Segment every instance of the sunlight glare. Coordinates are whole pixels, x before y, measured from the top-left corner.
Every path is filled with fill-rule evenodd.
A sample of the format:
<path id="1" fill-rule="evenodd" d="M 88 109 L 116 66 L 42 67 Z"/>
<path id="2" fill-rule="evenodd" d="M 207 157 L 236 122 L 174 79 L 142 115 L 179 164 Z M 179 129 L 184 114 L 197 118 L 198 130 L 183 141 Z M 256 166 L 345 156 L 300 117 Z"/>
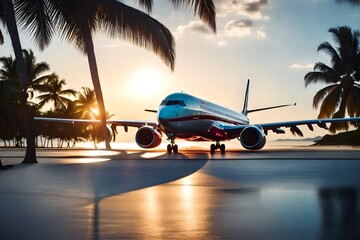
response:
<path id="1" fill-rule="evenodd" d="M 153 69 L 141 69 L 134 75 L 132 81 L 131 85 L 132 93 L 137 95 L 144 96 L 156 94 L 162 90 L 164 86 L 163 87 L 164 82 L 162 80 L 163 76 L 157 71 Z"/>
<path id="2" fill-rule="evenodd" d="M 96 116 L 99 116 L 99 112 L 98 108 L 91 108 L 91 112 Z"/>

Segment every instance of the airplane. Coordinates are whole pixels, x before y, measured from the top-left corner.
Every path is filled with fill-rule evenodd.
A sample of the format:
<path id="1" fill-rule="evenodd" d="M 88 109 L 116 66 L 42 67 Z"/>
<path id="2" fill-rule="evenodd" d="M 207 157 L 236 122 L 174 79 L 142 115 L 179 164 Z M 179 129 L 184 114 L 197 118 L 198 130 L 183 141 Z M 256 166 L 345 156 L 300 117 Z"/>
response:
<path id="1" fill-rule="evenodd" d="M 248 80 L 245 95 L 244 104 L 242 112 L 237 112 L 194 96 L 184 93 L 174 93 L 167 96 L 161 103 L 158 110 L 153 110 L 145 109 L 145 111 L 157 113 L 157 122 L 147 121 L 107 120 L 108 128 L 108 134 L 111 135 L 111 127 L 123 126 L 127 133 L 129 127 L 137 127 L 138 129 L 135 135 L 135 141 L 141 147 L 145 149 L 155 148 L 159 146 L 162 140 L 163 133 L 170 142 L 167 146 L 167 153 L 178 153 L 178 147 L 174 140 L 179 139 L 184 139 L 190 141 L 208 141 L 213 142 L 210 146 L 210 152 L 213 153 L 219 148 L 221 153 L 225 153 L 225 144 L 221 143 L 225 141 L 237 138 L 243 147 L 248 150 L 260 150 L 266 145 L 266 136 L 270 130 L 278 134 L 286 133 L 283 128 L 289 128 L 292 133 L 302 137 L 303 134 L 297 125 L 306 125 L 312 132 L 314 123 L 322 128 L 327 129 L 326 123 L 343 122 L 360 122 L 360 117 L 304 120 L 268 123 L 251 124 L 247 115 L 252 112 L 261 111 L 289 106 L 292 105 L 281 105 L 249 110 L 248 107 L 248 101 L 250 80 Z M 54 118 L 36 117 L 34 119 L 40 121 L 47 121 L 69 123 L 99 123 L 99 120 Z"/>

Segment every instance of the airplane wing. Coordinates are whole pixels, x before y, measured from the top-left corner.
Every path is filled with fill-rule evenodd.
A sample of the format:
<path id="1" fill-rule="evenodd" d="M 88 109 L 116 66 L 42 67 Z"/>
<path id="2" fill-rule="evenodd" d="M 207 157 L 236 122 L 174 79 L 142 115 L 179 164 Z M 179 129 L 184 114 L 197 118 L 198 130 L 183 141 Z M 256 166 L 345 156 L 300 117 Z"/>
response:
<path id="1" fill-rule="evenodd" d="M 267 134 L 268 131 L 271 130 L 276 133 L 285 133 L 285 131 L 281 128 L 285 127 L 286 128 L 290 128 L 291 132 L 300 136 L 304 136 L 303 135 L 301 131 L 297 126 L 300 125 L 307 125 L 307 126 L 312 132 L 313 128 L 314 123 L 315 124 L 322 128 L 327 129 L 326 123 L 343 122 L 360 122 L 360 117 L 355 117 L 357 118 L 339 118 L 325 119 L 303 120 L 296 121 L 278 122 L 270 123 L 256 124 L 252 124 L 252 126 L 255 126 L 261 129 Z M 223 126 L 224 130 L 227 134 L 235 135 L 240 134 L 242 130 L 246 128 L 249 125 L 241 125 L 239 126 Z"/>
<path id="2" fill-rule="evenodd" d="M 150 126 L 154 127 L 157 126 L 157 122 L 146 121 L 142 121 L 122 120 L 106 120 L 107 124 L 118 126 L 131 127 L 135 127 L 139 128 L 143 126 Z M 69 123 L 73 124 L 78 123 L 85 123 L 89 124 L 96 123 L 100 123 L 100 120 L 80 119 L 56 118 L 36 117 L 34 117 L 34 120 L 41 121 L 56 122 L 65 123 Z"/>

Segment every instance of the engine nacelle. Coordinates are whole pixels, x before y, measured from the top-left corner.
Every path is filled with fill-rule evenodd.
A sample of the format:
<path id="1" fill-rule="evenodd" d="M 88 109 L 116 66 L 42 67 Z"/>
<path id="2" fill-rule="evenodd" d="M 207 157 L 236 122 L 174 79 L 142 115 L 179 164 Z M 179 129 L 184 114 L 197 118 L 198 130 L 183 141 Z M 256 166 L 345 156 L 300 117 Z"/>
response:
<path id="1" fill-rule="evenodd" d="M 265 135 L 262 130 L 257 127 L 253 126 L 248 126 L 241 132 L 240 137 L 240 142 L 243 147 L 250 150 L 258 150 L 264 147 L 265 143 L 266 143 L 266 139 Z"/>
<path id="2" fill-rule="evenodd" d="M 140 147 L 145 148 L 154 148 L 160 145 L 160 144 L 162 140 L 162 136 L 160 132 L 153 128 L 148 126 L 142 126 L 136 133 L 135 138 L 136 142 Z"/>

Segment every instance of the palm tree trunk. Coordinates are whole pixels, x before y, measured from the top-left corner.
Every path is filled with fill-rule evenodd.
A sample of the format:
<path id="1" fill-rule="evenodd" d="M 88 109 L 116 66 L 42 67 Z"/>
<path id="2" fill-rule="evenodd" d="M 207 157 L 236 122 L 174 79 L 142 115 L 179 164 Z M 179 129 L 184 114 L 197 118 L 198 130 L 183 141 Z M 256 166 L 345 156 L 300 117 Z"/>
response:
<path id="1" fill-rule="evenodd" d="M 1 0 L 4 8 L 6 25 L 10 36 L 16 60 L 16 68 L 20 81 L 23 93 L 21 99 L 21 104 L 23 112 L 25 125 L 26 135 L 26 142 L 27 140 L 26 148 L 26 152 L 25 157 L 22 163 L 37 163 L 36 157 L 35 142 L 34 124 L 34 120 L 29 107 L 27 103 L 27 96 L 26 91 L 28 84 L 25 62 L 23 58 L 21 45 L 17 26 L 14 12 L 14 8 L 13 4 L 11 0 Z"/>
<path id="2" fill-rule="evenodd" d="M 86 43 L 86 50 L 91 76 L 98 105 L 99 111 L 102 130 L 103 130 L 104 138 L 106 149 L 111 149 L 110 143 L 109 142 L 108 133 L 106 125 L 106 121 L 105 106 L 102 93 L 100 81 L 98 71 L 96 59 L 94 49 L 92 38 L 90 31 L 90 29 L 86 29 L 89 31 L 86 31 L 85 35 Z"/>

